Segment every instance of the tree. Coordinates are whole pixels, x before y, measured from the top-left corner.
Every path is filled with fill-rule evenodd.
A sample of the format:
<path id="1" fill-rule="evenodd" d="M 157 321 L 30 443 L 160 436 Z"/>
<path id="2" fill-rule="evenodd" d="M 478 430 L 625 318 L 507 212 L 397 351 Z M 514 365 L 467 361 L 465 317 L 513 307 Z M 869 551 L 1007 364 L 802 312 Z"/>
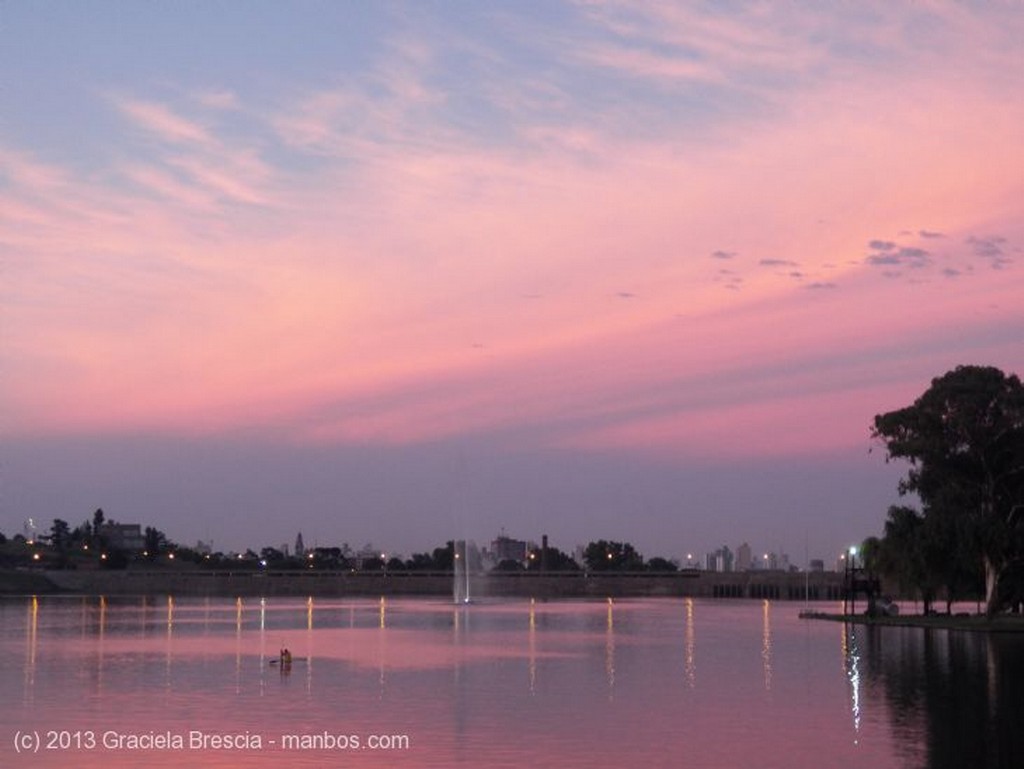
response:
<path id="1" fill-rule="evenodd" d="M 901 494 L 916 493 L 923 503 L 925 519 L 943 524 L 928 527 L 931 534 L 945 528 L 956 536 L 984 571 L 987 613 L 998 611 L 998 584 L 1001 573 L 1022 556 L 1020 522 L 1024 508 L 1024 387 L 1016 375 L 1008 376 L 994 367 L 961 366 L 932 381 L 930 387 L 911 406 L 876 416 L 871 435 L 885 445 L 888 459 L 904 459 L 911 465 L 899 488 Z"/>
<path id="2" fill-rule="evenodd" d="M 918 595 L 922 601 L 925 613 L 929 613 L 936 594 L 934 582 L 926 564 L 924 527 L 926 519 L 914 508 L 907 506 L 890 506 L 885 524 L 883 538 L 870 544 L 863 555 L 866 569 L 872 574 L 878 573 L 895 582 L 900 595 L 909 596 Z"/>
<path id="3" fill-rule="evenodd" d="M 285 560 L 285 554 L 280 550 L 270 546 L 266 546 L 261 549 L 260 554 L 260 559 L 270 565 L 278 565 Z"/>
<path id="4" fill-rule="evenodd" d="M 154 559 L 167 547 L 168 543 L 166 535 L 161 531 L 151 526 L 147 526 L 144 531 L 144 536 L 145 550 L 149 558 Z M 103 511 L 96 511 L 100 513 Z"/>
<path id="5" fill-rule="evenodd" d="M 432 555 L 432 559 L 434 564 L 434 568 L 439 571 L 454 571 L 454 562 L 455 548 L 454 541 L 449 540 L 444 548 L 434 548 Z"/>
<path id="6" fill-rule="evenodd" d="M 647 564 L 647 570 L 654 572 L 675 572 L 679 570 L 677 564 L 665 558 L 656 556 L 650 559 Z"/>
<path id="7" fill-rule="evenodd" d="M 529 570 L 534 571 L 564 572 L 571 571 L 579 571 L 579 566 L 572 557 L 556 547 L 549 546 L 545 553 L 540 549 L 533 551 L 537 556 L 529 561 Z"/>
<path id="8" fill-rule="evenodd" d="M 70 528 L 68 523 L 64 519 L 54 518 L 51 528 L 50 541 L 51 546 L 59 553 L 63 553 L 67 548 L 70 542 Z"/>
<path id="9" fill-rule="evenodd" d="M 93 514 L 91 534 L 92 536 L 91 546 L 98 548 L 102 548 L 105 544 L 105 540 L 102 529 L 105 522 L 105 516 L 102 508 L 98 508 Z"/>
<path id="10" fill-rule="evenodd" d="M 520 561 L 513 559 L 502 559 L 493 569 L 498 572 L 520 572 L 524 571 L 524 566 Z"/>
<path id="11" fill-rule="evenodd" d="M 630 543 L 624 543 L 608 541 L 602 539 L 588 544 L 584 552 L 584 559 L 588 568 L 593 571 L 639 571 L 643 569 L 643 558 L 633 547 Z"/>
<path id="12" fill-rule="evenodd" d="M 427 571 L 435 569 L 433 558 L 428 553 L 414 553 L 406 562 L 406 566 L 408 570 Z"/>

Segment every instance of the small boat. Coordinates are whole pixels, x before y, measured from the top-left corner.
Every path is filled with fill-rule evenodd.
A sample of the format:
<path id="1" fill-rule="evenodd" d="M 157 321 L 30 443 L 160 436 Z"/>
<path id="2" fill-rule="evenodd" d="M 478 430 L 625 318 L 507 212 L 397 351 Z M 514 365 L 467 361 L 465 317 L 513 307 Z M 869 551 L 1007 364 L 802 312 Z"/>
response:
<path id="1" fill-rule="evenodd" d="M 293 657 L 288 661 L 283 661 L 279 658 L 273 658 L 267 661 L 269 665 L 281 665 L 286 667 L 291 664 L 299 662 L 307 662 L 309 658 L 305 657 Z"/>

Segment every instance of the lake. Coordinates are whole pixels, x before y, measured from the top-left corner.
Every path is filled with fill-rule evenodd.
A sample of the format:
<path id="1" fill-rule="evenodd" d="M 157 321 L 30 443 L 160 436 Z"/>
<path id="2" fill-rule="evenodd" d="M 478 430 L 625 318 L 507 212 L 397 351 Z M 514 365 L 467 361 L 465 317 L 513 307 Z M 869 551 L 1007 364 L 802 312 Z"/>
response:
<path id="1" fill-rule="evenodd" d="M 255 599 L 46 597 L 0 599 L 0 767 L 335 767 L 814 767 L 973 769 L 1024 767 L 1024 636 L 858 626 L 798 619 L 801 603 L 686 599 L 579 601 L 500 600 L 460 606 L 438 599 Z M 296 657 L 289 668 L 276 664 L 282 645 Z"/>

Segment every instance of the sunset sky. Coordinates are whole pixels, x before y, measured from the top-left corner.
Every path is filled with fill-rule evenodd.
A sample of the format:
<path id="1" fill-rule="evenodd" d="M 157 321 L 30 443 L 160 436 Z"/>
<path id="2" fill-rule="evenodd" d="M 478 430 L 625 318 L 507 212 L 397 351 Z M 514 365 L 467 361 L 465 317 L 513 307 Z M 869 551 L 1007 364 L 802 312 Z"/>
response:
<path id="1" fill-rule="evenodd" d="M 46 530 L 56 516 L 78 525 L 101 506 L 110 519 L 156 526 L 184 545 L 203 538 L 223 550 L 291 543 L 373 545 L 407 555 L 461 536 L 488 543 L 498 531 L 571 549 L 596 538 L 630 540 L 644 555 L 686 558 L 726 544 L 833 561 L 843 546 L 880 531 L 900 473 L 869 438 L 873 415 L 908 404 L 937 376 L 959 364 L 986 364 L 1024 375 L 1024 13 L 1018 3 L 625 3 L 9 2 L 0 7 L 0 431 L 0 531 L 10 536 L 31 516 Z"/>

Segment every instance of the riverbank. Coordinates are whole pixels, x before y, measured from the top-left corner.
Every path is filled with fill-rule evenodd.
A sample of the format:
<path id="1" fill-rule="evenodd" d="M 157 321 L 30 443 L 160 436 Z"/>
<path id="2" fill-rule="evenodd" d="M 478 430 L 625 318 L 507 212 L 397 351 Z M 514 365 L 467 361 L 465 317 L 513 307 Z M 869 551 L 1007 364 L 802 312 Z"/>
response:
<path id="1" fill-rule="evenodd" d="M 800 619 L 822 620 L 873 626 L 907 627 L 933 629 L 941 629 L 974 632 L 1003 633 L 1001 632 L 1024 633 L 1024 615 L 999 614 L 992 617 L 982 614 L 944 614 L 881 616 L 870 617 L 865 614 L 842 614 L 810 611 L 800 613 Z"/>

